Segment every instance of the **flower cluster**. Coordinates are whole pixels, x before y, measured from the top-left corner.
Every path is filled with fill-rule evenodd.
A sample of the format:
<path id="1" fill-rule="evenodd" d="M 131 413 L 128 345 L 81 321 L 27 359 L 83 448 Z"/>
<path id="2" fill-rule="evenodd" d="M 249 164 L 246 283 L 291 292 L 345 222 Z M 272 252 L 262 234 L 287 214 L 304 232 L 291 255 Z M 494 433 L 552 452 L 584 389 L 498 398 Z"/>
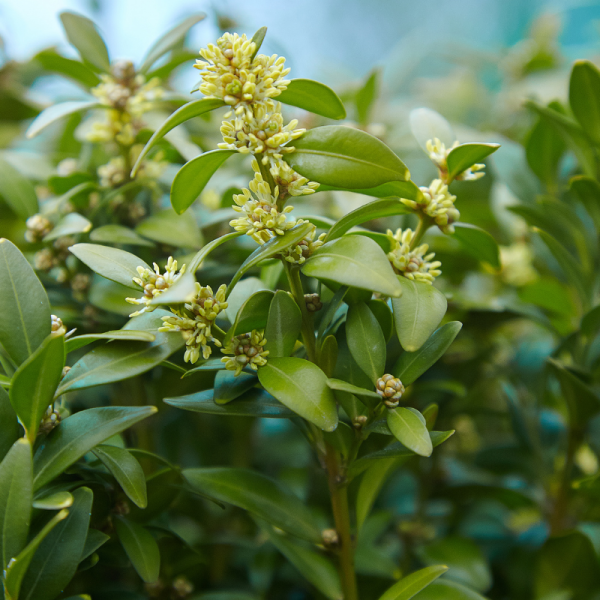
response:
<path id="1" fill-rule="evenodd" d="M 405 388 L 400 379 L 396 378 L 390 374 L 386 374 L 377 380 L 376 385 L 376 392 L 382 397 L 383 401 L 388 408 L 395 408 L 399 403 L 399 401 L 405 390 Z"/>
<path id="2" fill-rule="evenodd" d="M 320 185 L 315 182 L 311 182 L 306 178 L 296 172 L 284 161 L 280 159 L 276 159 L 271 162 L 270 172 L 278 189 L 278 198 L 284 198 L 288 196 L 296 196 L 309 195 L 315 192 Z"/>
<path id="3" fill-rule="evenodd" d="M 312 253 L 325 243 L 326 233 L 321 234 L 315 241 L 316 227 L 313 228 L 304 239 L 294 246 L 286 250 L 282 255 L 285 260 L 290 263 L 299 265 L 303 264 Z"/>
<path id="4" fill-rule="evenodd" d="M 426 142 L 426 148 L 429 157 L 438 169 L 442 180 L 446 181 L 448 173 L 447 158 L 452 150 L 459 146 L 459 142 L 455 141 L 448 149 L 438 138 L 434 138 Z M 482 178 L 485 174 L 483 171 L 486 165 L 477 163 L 454 177 L 455 180 L 472 181 Z"/>
<path id="5" fill-rule="evenodd" d="M 201 354 L 204 359 L 208 359 L 212 352 L 209 342 L 214 343 L 217 347 L 221 346 L 221 342 L 212 335 L 212 327 L 219 313 L 227 308 L 226 295 L 226 286 L 222 284 L 215 295 L 210 285 L 203 287 L 196 282 L 196 294 L 190 303 L 186 303 L 183 310 L 171 308 L 173 316 L 162 317 L 164 325 L 158 329 L 163 332 L 180 331 L 185 339 L 186 349 L 184 356 L 184 361 L 193 364 L 197 362 Z"/>
<path id="6" fill-rule="evenodd" d="M 429 187 L 421 187 L 422 199 L 417 201 L 402 198 L 401 201 L 414 210 L 421 212 L 432 219 L 442 232 L 450 234 L 454 232 L 453 223 L 460 219 L 460 214 L 453 204 L 457 197 L 449 193 L 447 185 L 440 179 L 434 179 Z"/>
<path id="7" fill-rule="evenodd" d="M 132 280 L 144 290 L 144 295 L 140 298 L 126 298 L 126 301 L 132 304 L 143 305 L 142 309 L 131 314 L 130 317 L 134 317 L 146 312 L 151 312 L 157 307 L 150 304 L 152 300 L 173 285 L 185 271 L 185 264 L 178 272 L 178 266 L 177 261 L 169 257 L 164 273 L 160 273 L 160 267 L 154 262 L 154 271 L 138 265 L 137 270 L 139 276 Z"/>
<path id="8" fill-rule="evenodd" d="M 260 367 L 267 363 L 266 357 L 270 352 L 263 349 L 267 342 L 262 331 L 253 330 L 252 332 L 233 337 L 229 342 L 222 350 L 223 354 L 233 355 L 221 359 L 225 364 L 227 370 L 235 371 L 235 376 L 239 375 L 245 367 L 249 367 L 255 371 Z"/>
<path id="9" fill-rule="evenodd" d="M 58 337 L 66 335 L 66 328 L 62 321 L 59 317 L 55 315 L 51 315 L 51 337 Z"/>
<path id="10" fill-rule="evenodd" d="M 432 261 L 435 255 L 434 253 L 428 253 L 428 245 L 424 244 L 411 249 L 412 244 L 416 234 L 410 229 L 398 229 L 395 234 L 390 230 L 387 231 L 387 236 L 391 243 L 392 249 L 387 255 L 396 273 L 400 274 L 409 279 L 416 281 L 432 284 L 435 278 L 441 274 L 439 268 L 442 264 L 438 261 Z"/>
<path id="11" fill-rule="evenodd" d="M 28 218 L 26 224 L 27 229 L 25 234 L 25 238 L 28 242 L 33 243 L 40 242 L 53 228 L 53 224 L 44 216 L 38 213 Z"/>
<path id="12" fill-rule="evenodd" d="M 99 178 L 100 186 L 106 188 L 117 188 L 129 179 L 130 165 L 134 163 L 144 146 L 136 145 L 131 147 L 130 152 L 130 164 L 127 164 L 125 158 L 121 156 L 113 158 L 106 164 L 98 167 L 97 172 Z M 137 172 L 137 177 L 152 180 L 158 179 L 162 174 L 166 168 L 168 163 L 163 160 L 164 154 L 160 152 L 151 159 L 143 160 Z"/>

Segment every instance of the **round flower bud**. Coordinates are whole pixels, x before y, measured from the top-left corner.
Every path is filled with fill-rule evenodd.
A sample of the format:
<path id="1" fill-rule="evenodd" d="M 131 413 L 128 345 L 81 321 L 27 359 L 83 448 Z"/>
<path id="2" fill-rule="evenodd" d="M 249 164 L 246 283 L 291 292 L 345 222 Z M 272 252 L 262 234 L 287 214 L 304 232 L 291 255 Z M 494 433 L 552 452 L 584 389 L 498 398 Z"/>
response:
<path id="1" fill-rule="evenodd" d="M 353 418 L 353 427 L 357 429 L 361 429 L 367 423 L 368 417 L 365 415 L 359 415 Z"/>
<path id="2" fill-rule="evenodd" d="M 377 380 L 376 385 L 376 391 L 382 398 L 385 405 L 389 408 L 394 408 L 399 405 L 399 401 L 405 391 L 405 387 L 399 379 L 390 374 L 386 374 Z"/>
<path id="3" fill-rule="evenodd" d="M 315 312 L 320 311 L 323 305 L 320 299 L 319 294 L 305 294 L 304 297 L 306 304 L 307 310 L 310 312 Z"/>
<path id="4" fill-rule="evenodd" d="M 61 319 L 55 315 L 51 315 L 51 335 L 54 339 L 54 337 L 64 336 L 66 332 L 66 328 L 63 323 Z"/>
<path id="5" fill-rule="evenodd" d="M 117 60 L 112 64 L 111 69 L 111 74 L 118 82 L 126 85 L 129 82 L 135 77 L 135 69 L 134 65 L 131 61 L 127 60 Z"/>
<path id="6" fill-rule="evenodd" d="M 322 531 L 322 535 L 323 543 L 327 548 L 331 548 L 337 546 L 339 543 L 339 537 L 337 531 L 334 529 L 330 528 Z"/>

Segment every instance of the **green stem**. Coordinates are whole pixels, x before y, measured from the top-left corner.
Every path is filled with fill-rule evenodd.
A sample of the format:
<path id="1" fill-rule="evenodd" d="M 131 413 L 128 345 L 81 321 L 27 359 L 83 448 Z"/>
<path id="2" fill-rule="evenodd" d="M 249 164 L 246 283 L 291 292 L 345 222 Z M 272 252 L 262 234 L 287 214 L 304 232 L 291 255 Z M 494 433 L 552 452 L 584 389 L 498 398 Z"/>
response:
<path id="1" fill-rule="evenodd" d="M 570 426 L 568 434 L 568 439 L 565 463 L 562 471 L 560 484 L 552 510 L 549 521 L 550 523 L 551 535 L 557 534 L 564 530 L 568 525 L 569 498 L 571 487 L 571 478 L 574 465 L 575 456 L 580 440 L 578 431 Z"/>
<path id="2" fill-rule="evenodd" d="M 331 446 L 327 445 L 325 458 L 328 472 L 328 480 L 335 526 L 339 541 L 338 567 L 344 600 L 358 600 L 358 593 L 354 562 L 354 546 L 351 529 L 347 487 L 345 478 L 341 477 L 339 460 L 336 451 Z"/>
<path id="3" fill-rule="evenodd" d="M 431 226 L 432 222 L 431 218 L 427 217 L 423 215 L 419 214 L 419 221 L 412 241 L 410 245 L 410 249 L 412 250 L 419 244 L 425 233 Z"/>

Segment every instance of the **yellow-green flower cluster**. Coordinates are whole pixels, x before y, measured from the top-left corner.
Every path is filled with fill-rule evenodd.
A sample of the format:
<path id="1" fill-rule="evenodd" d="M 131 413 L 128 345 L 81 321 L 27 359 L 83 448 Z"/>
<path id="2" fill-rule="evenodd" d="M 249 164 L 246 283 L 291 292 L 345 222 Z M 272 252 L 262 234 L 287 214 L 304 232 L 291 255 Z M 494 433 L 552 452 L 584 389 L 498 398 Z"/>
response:
<path id="1" fill-rule="evenodd" d="M 313 228 L 304 239 L 294 246 L 285 251 L 282 255 L 285 260 L 293 264 L 301 265 L 309 258 L 312 253 L 325 243 L 326 233 L 321 234 L 315 241 L 316 227 Z"/>
<path id="2" fill-rule="evenodd" d="M 120 156 L 110 160 L 107 164 L 98 167 L 97 172 L 99 178 L 100 186 L 107 188 L 114 188 L 119 186 L 125 182 L 129 177 L 129 170 L 124 157 Z M 163 153 L 159 153 L 151 159 L 143 160 L 137 172 L 137 177 L 152 180 L 158 179 L 162 174 L 166 168 L 168 163 L 163 160 Z M 132 147 L 130 151 L 131 159 L 130 164 L 133 164 L 142 150 L 143 146 L 138 144 Z"/>
<path id="3" fill-rule="evenodd" d="M 447 233 L 454 233 L 453 223 L 460 219 L 460 214 L 453 204 L 457 197 L 449 193 L 447 185 L 440 179 L 434 179 L 429 187 L 420 187 L 423 196 L 420 201 L 416 201 L 402 198 L 401 201 L 415 211 L 419 211 L 432 219 L 442 232 Z"/>
<path id="4" fill-rule="evenodd" d="M 267 362 L 266 358 L 270 352 L 263 349 L 267 342 L 262 331 L 253 330 L 252 332 L 233 337 L 229 342 L 221 351 L 225 354 L 232 355 L 221 359 L 225 364 L 227 370 L 235 371 L 235 376 L 239 375 L 245 367 L 249 367 L 256 372 L 260 366 L 264 366 Z"/>
<path id="5" fill-rule="evenodd" d="M 220 348 L 221 342 L 212 335 L 212 327 L 219 313 L 227 308 L 226 295 L 226 285 L 221 285 L 215 294 L 210 286 L 202 286 L 196 282 L 196 294 L 192 301 L 184 305 L 184 310 L 171 309 L 173 316 L 162 317 L 164 325 L 158 329 L 163 332 L 180 331 L 185 339 L 186 349 L 184 356 L 184 361 L 193 364 L 197 362 L 201 354 L 204 359 L 209 359 L 213 349 L 207 344 L 211 342 Z"/>
<path id="6" fill-rule="evenodd" d="M 447 159 L 450 152 L 460 144 L 457 140 L 448 148 L 438 138 L 434 138 L 426 142 L 426 147 L 429 158 L 434 162 L 438 169 L 442 180 L 446 181 L 448 173 Z M 485 164 L 476 163 L 453 178 L 456 180 L 473 181 L 482 178 L 485 174 L 483 171 Z"/>
<path id="7" fill-rule="evenodd" d="M 392 245 L 392 249 L 387 255 L 396 273 L 412 280 L 432 284 L 435 278 L 441 274 L 439 268 L 442 264 L 438 261 L 432 261 L 435 255 L 434 253 L 428 253 L 428 245 L 424 244 L 411 249 L 415 234 L 411 229 L 398 229 L 395 234 L 390 230 L 387 231 L 387 236 L 390 240 Z"/>
<path id="8" fill-rule="evenodd" d="M 169 257 L 164 273 L 160 273 L 160 267 L 154 262 L 154 271 L 150 269 L 140 266 L 137 267 L 138 276 L 132 280 L 144 290 L 144 295 L 140 298 L 126 298 L 126 301 L 132 304 L 143 305 L 142 309 L 131 314 L 130 317 L 134 317 L 146 312 L 152 312 L 156 306 L 151 305 L 152 300 L 173 285 L 185 271 L 186 264 L 178 271 L 178 266 L 177 261 Z"/>
<path id="9" fill-rule="evenodd" d="M 376 393 L 381 396 L 383 401 L 388 408 L 395 408 L 399 403 L 400 399 L 405 392 L 405 388 L 400 379 L 390 374 L 386 374 L 377 380 L 376 385 Z"/>
<path id="10" fill-rule="evenodd" d="M 278 188 L 279 198 L 284 198 L 288 195 L 293 196 L 309 195 L 315 192 L 320 185 L 315 182 L 310 182 L 309 180 L 293 170 L 286 162 L 280 159 L 271 160 L 270 172 L 274 181 Z"/>
<path id="11" fill-rule="evenodd" d="M 243 216 L 230 221 L 230 225 L 237 231 L 246 233 L 261 245 L 276 235 L 282 235 L 289 229 L 296 225 L 295 219 L 288 220 L 287 215 L 294 209 L 291 205 L 280 211 L 277 205 L 278 190 L 276 187 L 272 195 L 269 184 L 264 181 L 260 172 L 256 172 L 254 178 L 249 185 L 249 189 L 243 189 L 241 194 L 233 196 L 236 205 L 232 208 Z"/>
<path id="12" fill-rule="evenodd" d="M 53 228 L 53 224 L 44 216 L 38 213 L 28 218 L 26 224 L 27 229 L 25 234 L 25 238 L 28 242 L 33 243 L 40 242 Z"/>

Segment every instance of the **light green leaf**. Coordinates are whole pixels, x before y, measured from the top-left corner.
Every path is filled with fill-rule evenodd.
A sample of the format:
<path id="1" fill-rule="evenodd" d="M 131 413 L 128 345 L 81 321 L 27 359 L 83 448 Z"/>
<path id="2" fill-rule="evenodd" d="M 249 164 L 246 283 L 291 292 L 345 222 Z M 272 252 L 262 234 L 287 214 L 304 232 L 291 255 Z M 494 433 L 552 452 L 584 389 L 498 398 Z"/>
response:
<path id="1" fill-rule="evenodd" d="M 593 220 L 597 229 L 600 229 L 600 183 L 593 178 L 580 175 L 573 177 L 570 181 L 570 189 L 584 205 L 586 210 Z"/>
<path id="2" fill-rule="evenodd" d="M 97 69 L 107 73 L 110 69 L 110 61 L 107 48 L 94 23 L 89 19 L 81 15 L 71 12 L 65 11 L 59 15 L 68 40 L 76 49 L 83 60 L 89 63 Z"/>
<path id="3" fill-rule="evenodd" d="M 202 14 L 198 14 L 189 17 L 163 35 L 152 46 L 147 52 L 138 71 L 145 74 L 157 60 L 177 46 L 183 41 L 191 27 L 204 19 L 206 15 Z"/>
<path id="4" fill-rule="evenodd" d="M 113 475 L 129 499 L 141 508 L 147 507 L 147 495 L 145 475 L 139 463 L 126 449 L 108 445 L 100 445 L 92 449 L 95 455 Z"/>
<path id="5" fill-rule="evenodd" d="M 228 403 L 242 395 L 257 384 L 257 379 L 256 375 L 248 373 L 242 373 L 236 377 L 233 372 L 226 370 L 221 370 L 216 375 L 214 383 L 214 402 L 219 405 L 223 405 Z"/>
<path id="6" fill-rule="evenodd" d="M 456 321 L 448 323 L 437 329 L 421 347 L 416 352 L 404 352 L 400 357 L 393 370 L 394 376 L 400 378 L 405 386 L 411 384 L 434 364 L 443 355 L 453 342 L 462 327 L 462 323 Z"/>
<path id="7" fill-rule="evenodd" d="M 236 315 L 235 322 L 227 334 L 226 341 L 239 334 L 249 333 L 253 330 L 258 330 L 266 328 L 271 303 L 274 296 L 273 292 L 269 290 L 260 290 L 251 295 L 241 306 Z"/>
<path id="8" fill-rule="evenodd" d="M 210 253 L 221 245 L 242 235 L 242 232 L 232 232 L 218 238 L 205 245 L 193 258 L 188 267 L 188 272 L 194 273 L 201 267 L 202 263 Z"/>
<path id="9" fill-rule="evenodd" d="M 59 223 L 44 237 L 43 241 L 46 242 L 51 241 L 63 236 L 72 235 L 89 232 L 92 227 L 92 223 L 87 219 L 78 213 L 69 213 L 59 221 Z"/>
<path id="10" fill-rule="evenodd" d="M 315 365 L 306 360 L 298 358 L 269 358 L 267 364 L 259 368 L 258 374 L 260 382 L 267 391 L 288 408 L 325 431 L 334 431 L 338 423 L 338 418 L 336 404 L 333 393 L 327 385 L 327 377 L 324 372 Z"/>
<path id="11" fill-rule="evenodd" d="M 214 150 L 205 153 L 189 161 L 180 169 L 172 183 L 171 192 L 171 203 L 173 208 L 177 214 L 181 214 L 187 210 L 199 196 L 202 192 L 214 173 L 221 167 L 228 158 L 237 152 L 233 150 Z"/>
<path id="12" fill-rule="evenodd" d="M 393 181 L 406 181 L 410 179 L 409 171 L 399 158 L 380 140 L 363 131 L 342 126 L 324 126 L 312 129 L 293 143 L 295 151 L 284 156 L 284 160 L 295 170 L 308 179 L 332 186 L 338 186 L 348 189 L 372 188 Z"/>
<path id="13" fill-rule="evenodd" d="M 415 596 L 415 600 L 488 600 L 480 594 L 458 583 L 443 578 L 435 581 L 422 591 Z"/>
<path id="14" fill-rule="evenodd" d="M 257 30 L 251 39 L 251 42 L 255 43 L 256 46 L 251 58 L 253 60 L 261 47 L 267 32 L 267 27 L 263 26 Z"/>
<path id="15" fill-rule="evenodd" d="M 352 189 L 342 186 L 334 186 L 321 184 L 317 191 L 332 191 L 337 190 L 344 191 L 348 191 L 379 198 L 386 198 L 393 197 L 404 198 L 417 201 L 422 199 L 423 194 L 419 187 L 414 182 L 410 181 L 394 181 L 370 188 Z"/>
<path id="16" fill-rule="evenodd" d="M 380 69 L 376 68 L 371 71 L 364 84 L 357 92 L 355 97 L 355 101 L 357 112 L 358 122 L 363 126 L 368 124 L 372 107 L 376 98 L 378 91 L 380 75 Z"/>
<path id="17" fill-rule="evenodd" d="M 85 334 L 80 336 L 72 337 L 66 340 L 65 345 L 65 351 L 67 354 L 87 345 L 99 339 L 111 340 L 127 340 L 151 342 L 157 338 L 154 334 L 147 331 L 125 330 L 115 330 L 102 333 L 94 334 Z"/>
<path id="18" fill-rule="evenodd" d="M 93 448 L 109 438 L 157 412 L 153 405 L 143 407 L 104 407 L 87 409 L 65 419 L 50 433 L 36 454 L 34 461 L 34 490 L 39 489 L 49 483 Z"/>
<path id="19" fill-rule="evenodd" d="M 435 111 L 427 108 L 418 108 L 411 111 L 409 118 L 410 127 L 413 135 L 421 147 L 428 153 L 426 146 L 427 141 L 437 138 L 449 149 L 457 139 L 455 134 L 447 120 L 441 115 Z"/>
<path id="20" fill-rule="evenodd" d="M 399 582 L 395 584 L 382 595 L 379 600 L 409 600 L 448 570 L 448 567 L 443 565 L 436 565 L 427 567 L 402 578 Z"/>
<path id="21" fill-rule="evenodd" d="M 571 71 L 569 94 L 569 102 L 574 115 L 585 132 L 596 144 L 600 144 L 600 73 L 595 65 L 588 60 L 576 60 Z"/>
<path id="22" fill-rule="evenodd" d="M 334 373 L 337 362 L 338 352 L 338 345 L 337 340 L 334 335 L 327 335 L 318 349 L 317 363 L 327 376 L 327 377 L 331 377 Z M 331 386 L 328 381 L 328 385 L 331 389 Z"/>
<path id="23" fill-rule="evenodd" d="M 14 244 L 4 238 L 0 240 L 0 279 L 3 283 L 0 289 L 0 314 L 11 317 L 0 319 L 0 343 L 15 363 L 19 366 L 38 348 L 51 331 L 51 318 L 49 302 L 44 288 L 26 259 Z"/>
<path id="24" fill-rule="evenodd" d="M 71 507 L 74 500 L 73 495 L 67 491 L 59 491 L 54 493 L 36 496 L 33 501 L 32 506 L 37 509 L 44 510 L 53 510 L 53 511 Z"/>
<path id="25" fill-rule="evenodd" d="M 30 125 L 26 132 L 26 137 L 30 139 L 38 135 L 44 129 L 58 120 L 78 112 L 100 108 L 103 106 L 97 101 L 69 101 L 53 105 L 42 111 Z"/>
<path id="26" fill-rule="evenodd" d="M 81 83 L 84 87 L 89 88 L 94 87 L 100 83 L 100 78 L 90 69 L 85 65 L 79 61 L 63 57 L 51 48 L 40 52 L 34 56 L 34 60 L 38 61 L 45 70 L 60 74 L 71 79 L 77 83 Z"/>
<path id="27" fill-rule="evenodd" d="M 279 482 L 258 472 L 247 469 L 223 467 L 213 467 L 211 468 L 197 468 L 184 470 L 183 475 L 192 488 L 215 499 L 235 505 L 298 537 L 317 543 L 321 542 L 321 532 L 308 507 L 296 496 Z"/>
<path id="28" fill-rule="evenodd" d="M 33 444 L 36 438 L 40 424 L 45 412 L 53 401 L 56 389 L 61 379 L 62 371 L 65 363 L 64 336 L 53 337 L 49 336 L 42 344 L 17 370 L 13 377 L 10 392 L 10 400 L 19 419 L 25 430 L 28 439 Z"/>
<path id="29" fill-rule="evenodd" d="M 495 269 L 501 269 L 499 248 L 497 243 L 493 237 L 486 231 L 473 225 L 464 223 L 454 223 L 455 232 L 451 235 L 460 242 L 467 252 L 476 258 L 491 265 Z"/>
<path id="30" fill-rule="evenodd" d="M 135 231 L 121 225 L 112 224 L 103 226 L 95 229 L 90 233 L 90 240 L 99 243 L 104 243 L 124 245 L 145 246 L 152 247 L 154 244 L 138 235 Z"/>
<path id="31" fill-rule="evenodd" d="M 305 275 L 327 281 L 333 281 L 341 284 L 368 290 L 386 295 L 397 297 L 402 293 L 402 289 L 385 254 L 375 241 L 363 236 L 344 236 L 325 244 L 316 250 L 313 254 L 302 266 L 302 271 Z"/>
<path id="32" fill-rule="evenodd" d="M 265 335 L 267 342 L 264 350 L 268 350 L 270 358 L 290 356 L 294 348 L 296 341 L 299 337 L 302 325 L 302 315 L 300 309 L 290 294 L 282 289 L 276 292 L 270 305 L 265 331 Z"/>
<path id="33" fill-rule="evenodd" d="M 197 295 L 196 280 L 193 274 L 187 271 L 179 277 L 175 283 L 164 292 L 156 297 L 151 301 L 151 305 L 157 306 L 160 305 L 174 305 L 189 302 Z"/>
<path id="34" fill-rule="evenodd" d="M 466 170 L 496 151 L 501 146 L 498 144 L 470 143 L 466 143 L 458 146 L 451 150 L 447 157 L 448 173 L 448 180 L 451 181 L 457 177 Z"/>
<path id="35" fill-rule="evenodd" d="M 421 282 L 417 282 L 401 276 L 397 278 L 402 288 L 402 296 L 398 298 L 392 298 L 392 302 L 397 334 L 403 349 L 409 352 L 415 352 L 426 342 L 437 327 L 446 313 L 447 301 L 444 295 L 432 285 Z"/>
<path id="36" fill-rule="evenodd" d="M 34 187 L 31 182 L 8 162 L 0 158 L 0 194 L 5 201 L 18 217 L 24 220 L 35 214 L 39 211 L 39 206 L 36 192 Z"/>
<path id="37" fill-rule="evenodd" d="M 425 420 L 419 412 L 409 408 L 399 407 L 388 411 L 387 416 L 387 423 L 394 436 L 397 439 L 408 448 L 417 454 L 427 457 L 431 455 L 433 448 L 430 436 L 426 426 Z"/>
<path id="38" fill-rule="evenodd" d="M 346 325 L 346 333 L 348 346 L 354 359 L 361 369 L 371 380 L 375 384 L 378 379 L 384 375 L 386 356 L 386 342 L 382 331 L 376 318 L 365 303 L 359 302 L 351 305 L 348 310 Z"/>
<path id="39" fill-rule="evenodd" d="M 369 399 L 369 404 L 379 403 L 383 399 L 375 391 L 362 388 L 339 379 L 329 378 L 327 384 L 329 388 L 338 391 L 349 393 L 360 397 Z"/>
<path id="40" fill-rule="evenodd" d="M 147 583 L 152 583 L 158 580 L 160 569 L 160 553 L 158 545 L 151 533 L 143 526 L 121 517 L 117 517 L 114 521 L 115 529 L 122 545 L 127 555 L 140 577 Z"/>
<path id="41" fill-rule="evenodd" d="M 89 488 L 83 487 L 73 491 L 73 503 L 68 512 L 68 516 L 55 527 L 40 544 L 35 553 L 23 580 L 19 596 L 19 600 L 52 600 L 58 596 L 73 578 L 80 562 L 88 533 L 93 497 L 93 492 Z"/>
<path id="42" fill-rule="evenodd" d="M 324 117 L 334 119 L 344 119 L 346 116 L 346 112 L 342 102 L 335 92 L 327 86 L 319 82 L 307 79 L 292 79 L 285 90 L 276 97 L 276 101 L 289 105 L 294 106 Z"/>
<path id="43" fill-rule="evenodd" d="M 153 241 L 177 247 L 198 249 L 203 247 L 203 242 L 202 235 L 193 215 L 182 216 L 170 209 L 166 209 L 151 216 L 140 223 L 136 228 L 137 233 Z"/>
<path id="44" fill-rule="evenodd" d="M 33 496 L 32 469 L 32 453 L 31 446 L 26 439 L 18 439 L 0 464 L 0 571 L 6 568 L 11 558 L 17 556 L 26 545 L 31 515 L 31 508 Z"/>

